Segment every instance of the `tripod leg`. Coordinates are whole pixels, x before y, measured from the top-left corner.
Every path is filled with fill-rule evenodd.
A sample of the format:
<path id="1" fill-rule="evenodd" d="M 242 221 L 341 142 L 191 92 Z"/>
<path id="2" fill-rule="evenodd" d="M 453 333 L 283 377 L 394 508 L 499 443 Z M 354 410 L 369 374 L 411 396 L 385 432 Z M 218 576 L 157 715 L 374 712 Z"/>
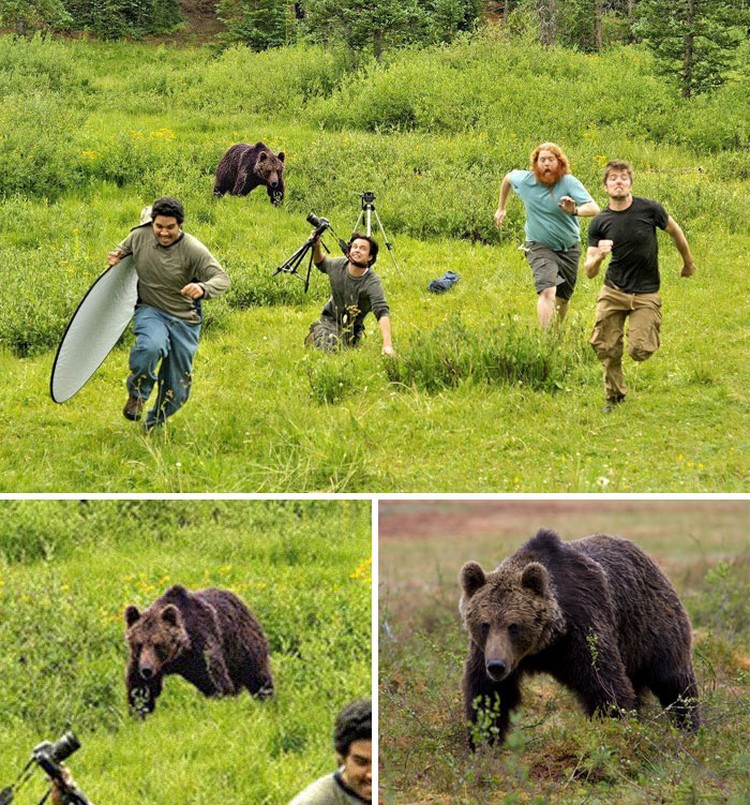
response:
<path id="1" fill-rule="evenodd" d="M 304 258 L 305 254 L 313 248 L 313 242 L 308 240 L 289 258 L 274 271 L 273 276 L 281 272 L 297 274 L 297 269 Z"/>
<path id="2" fill-rule="evenodd" d="M 313 259 L 313 253 L 311 250 L 308 263 L 306 276 L 304 284 L 304 292 L 307 293 L 309 288 L 310 282 L 311 271 Z"/>
<path id="3" fill-rule="evenodd" d="M 388 250 L 396 270 L 400 270 L 393 253 L 393 246 L 389 241 L 377 211 L 373 208 L 378 225 L 383 237 L 384 242 Z"/>

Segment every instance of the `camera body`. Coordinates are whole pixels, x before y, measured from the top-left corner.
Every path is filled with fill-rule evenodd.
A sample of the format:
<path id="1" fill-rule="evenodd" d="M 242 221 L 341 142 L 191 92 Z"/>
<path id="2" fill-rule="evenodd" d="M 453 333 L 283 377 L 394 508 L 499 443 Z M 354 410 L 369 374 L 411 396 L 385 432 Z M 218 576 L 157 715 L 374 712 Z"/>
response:
<path id="1" fill-rule="evenodd" d="M 64 781 L 63 772 L 60 764 L 71 755 L 80 748 L 81 744 L 72 731 L 66 731 L 61 738 L 54 742 L 44 741 L 32 749 L 32 758 L 51 780 Z"/>
<path id="2" fill-rule="evenodd" d="M 373 192 L 368 191 L 364 191 L 360 196 L 361 200 L 361 205 L 363 210 L 367 209 L 368 207 L 372 208 L 374 207 L 375 195 Z"/>
<path id="3" fill-rule="evenodd" d="M 330 227 L 330 221 L 323 217 L 318 217 L 314 212 L 310 212 L 306 218 L 306 221 L 316 228 L 316 236 L 322 234 L 326 229 Z"/>

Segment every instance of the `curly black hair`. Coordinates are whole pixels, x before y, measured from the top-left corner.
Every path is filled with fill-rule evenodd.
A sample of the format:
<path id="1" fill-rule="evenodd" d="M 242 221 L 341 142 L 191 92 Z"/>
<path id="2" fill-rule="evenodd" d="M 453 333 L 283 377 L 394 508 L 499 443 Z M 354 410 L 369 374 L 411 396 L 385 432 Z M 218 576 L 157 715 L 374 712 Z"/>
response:
<path id="1" fill-rule="evenodd" d="M 185 214 L 184 207 L 181 201 L 173 197 L 162 197 L 153 202 L 151 213 L 152 219 L 155 219 L 158 214 L 167 217 L 173 217 L 177 220 L 178 224 L 182 224 L 185 218 Z"/>
<path id="2" fill-rule="evenodd" d="M 353 702 L 346 706 L 337 717 L 334 732 L 334 745 L 338 754 L 345 759 L 349 753 L 350 745 L 356 740 L 372 740 L 372 704 L 370 699 L 361 699 Z"/>

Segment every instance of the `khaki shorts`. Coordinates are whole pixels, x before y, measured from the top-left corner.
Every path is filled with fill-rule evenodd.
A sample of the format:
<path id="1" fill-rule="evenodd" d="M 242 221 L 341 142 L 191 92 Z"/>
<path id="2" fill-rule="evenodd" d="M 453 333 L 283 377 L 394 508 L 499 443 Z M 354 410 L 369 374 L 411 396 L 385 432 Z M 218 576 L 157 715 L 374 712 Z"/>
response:
<path id="1" fill-rule="evenodd" d="M 556 287 L 556 296 L 564 300 L 570 300 L 577 281 L 578 269 L 581 253 L 581 247 L 577 243 L 562 251 L 555 251 L 538 242 L 526 242 L 524 249 L 526 256 L 531 268 L 535 287 L 537 294 L 548 288 Z"/>

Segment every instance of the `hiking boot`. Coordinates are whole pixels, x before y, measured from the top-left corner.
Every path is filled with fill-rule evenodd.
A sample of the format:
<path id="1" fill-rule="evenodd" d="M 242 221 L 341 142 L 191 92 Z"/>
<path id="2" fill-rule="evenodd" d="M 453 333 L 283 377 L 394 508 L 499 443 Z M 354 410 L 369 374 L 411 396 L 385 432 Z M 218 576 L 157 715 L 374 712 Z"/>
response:
<path id="1" fill-rule="evenodd" d="M 130 395 L 126 404 L 123 410 L 123 414 L 125 418 L 131 421 L 137 421 L 141 419 L 143 409 L 145 401 L 140 398 L 133 395 Z"/>
<path id="2" fill-rule="evenodd" d="M 614 396 L 607 399 L 604 406 L 604 413 L 611 413 L 618 405 L 622 404 L 625 400 L 625 394 L 619 394 Z"/>

